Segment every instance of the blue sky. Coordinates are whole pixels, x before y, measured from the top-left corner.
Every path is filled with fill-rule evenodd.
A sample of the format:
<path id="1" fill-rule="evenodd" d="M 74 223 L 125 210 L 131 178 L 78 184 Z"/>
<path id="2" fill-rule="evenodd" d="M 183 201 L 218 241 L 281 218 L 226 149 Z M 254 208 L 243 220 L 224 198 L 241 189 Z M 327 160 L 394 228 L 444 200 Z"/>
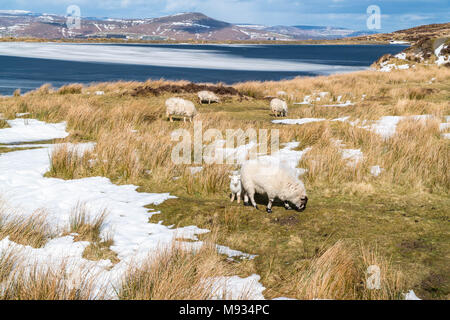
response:
<path id="1" fill-rule="evenodd" d="M 424 24 L 449 22 L 450 10 L 450 0 L 444 0 L 358 0 L 317 0 L 313 1 L 295 0 L 38 0 L 1 0 L 0 10 L 8 10 L 17 9 L 43 13 L 65 14 L 68 5 L 75 4 L 81 8 L 82 16 L 88 16 L 122 18 L 147 18 L 192 11 L 200 12 L 217 19 L 235 23 L 248 23 L 270 25 L 325 25 L 345 27 L 357 30 L 365 30 L 367 17 L 366 10 L 369 5 L 378 5 L 381 10 L 381 32 L 387 32 L 402 29 Z"/>

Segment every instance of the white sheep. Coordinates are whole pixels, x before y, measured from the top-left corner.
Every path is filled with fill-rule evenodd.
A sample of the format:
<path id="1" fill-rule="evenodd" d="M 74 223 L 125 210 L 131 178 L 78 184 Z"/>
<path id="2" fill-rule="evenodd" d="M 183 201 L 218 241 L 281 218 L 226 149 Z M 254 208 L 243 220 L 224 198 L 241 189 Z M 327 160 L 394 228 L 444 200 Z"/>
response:
<path id="1" fill-rule="evenodd" d="M 209 103 L 207 104 L 211 104 L 211 102 L 216 102 L 217 104 L 220 100 L 219 97 L 212 92 L 208 91 L 200 91 L 199 93 L 198 91 L 198 96 L 200 103 L 207 102 Z"/>
<path id="2" fill-rule="evenodd" d="M 242 190 L 241 177 L 239 174 L 234 174 L 229 176 L 231 180 L 230 182 L 231 198 L 231 202 L 233 202 L 235 197 L 237 198 L 237 203 L 240 203 Z"/>
<path id="3" fill-rule="evenodd" d="M 173 122 L 173 117 L 182 117 L 185 123 L 187 118 L 189 118 L 191 122 L 197 113 L 197 111 L 194 104 L 190 101 L 179 98 L 170 98 L 165 101 L 166 109 L 166 114 L 170 121 Z"/>
<path id="4" fill-rule="evenodd" d="M 241 169 L 241 181 L 244 194 L 244 205 L 249 206 L 249 198 L 253 206 L 258 210 L 254 197 L 255 193 L 267 195 L 269 200 L 266 211 L 271 214 L 273 201 L 277 198 L 284 202 L 285 209 L 291 209 L 291 206 L 299 212 L 305 209 L 308 200 L 303 182 L 299 180 L 291 170 L 278 164 L 268 163 L 257 159 L 244 162 Z"/>
<path id="5" fill-rule="evenodd" d="M 277 118 L 280 113 L 280 116 L 287 116 L 288 109 L 286 101 L 276 98 L 272 100 L 271 99 L 270 106 L 273 115 L 274 113 Z"/>

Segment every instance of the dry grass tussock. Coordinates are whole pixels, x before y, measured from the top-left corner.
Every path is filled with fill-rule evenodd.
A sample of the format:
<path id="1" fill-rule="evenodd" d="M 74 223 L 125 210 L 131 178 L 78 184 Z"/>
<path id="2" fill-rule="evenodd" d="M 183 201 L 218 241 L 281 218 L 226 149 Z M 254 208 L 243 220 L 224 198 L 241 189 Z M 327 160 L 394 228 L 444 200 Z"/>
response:
<path id="1" fill-rule="evenodd" d="M 0 291 L 0 300 L 85 300 L 100 299 L 104 298 L 104 293 L 102 289 L 97 287 L 93 277 L 87 268 L 82 268 L 77 270 L 77 276 L 70 274 L 72 280 L 69 280 L 69 275 L 67 272 L 68 266 L 64 264 L 48 267 L 36 264 L 30 266 L 21 264 L 20 257 L 15 256 L 13 252 L 6 255 L 0 256 L 0 276 L 4 275 Z"/>
<path id="2" fill-rule="evenodd" d="M 0 118 L 0 129 L 8 128 L 9 126 L 6 120 Z"/>
<path id="3" fill-rule="evenodd" d="M 379 255 L 377 251 L 366 247 L 362 245 L 358 246 L 352 245 L 343 241 L 338 241 L 333 245 L 323 250 L 319 253 L 305 265 L 301 267 L 288 282 L 291 296 L 300 299 L 336 299 L 340 300 L 347 299 L 382 300 L 401 299 L 406 287 L 406 282 L 402 273 L 393 267 L 390 261 Z M 379 271 L 380 280 L 378 289 L 370 289 L 375 287 L 367 286 L 367 281 L 377 268 Z"/>
<path id="4" fill-rule="evenodd" d="M 103 259 L 108 259 L 115 263 L 119 262 L 119 260 L 116 253 L 109 248 L 114 244 L 113 237 L 113 230 L 105 230 L 105 220 L 109 212 L 105 209 L 93 215 L 84 203 L 79 203 L 71 210 L 68 229 L 62 233 L 74 235 L 74 241 L 87 241 L 91 243 L 87 246 L 82 255 L 85 259 L 97 261 Z"/>
<path id="5" fill-rule="evenodd" d="M 83 86 L 84 85 L 78 84 L 68 84 L 70 85 L 65 85 L 58 89 L 57 93 L 61 95 L 70 94 L 79 94 L 82 92 Z"/>
<path id="6" fill-rule="evenodd" d="M 34 212 L 31 216 L 27 217 L 17 215 L 0 200 L 0 241 L 8 236 L 10 240 L 23 245 L 28 245 L 37 248 L 44 246 L 48 240 L 55 236 L 55 231 L 50 228 L 46 220 L 46 215 L 45 211 L 41 210 Z"/>
<path id="7" fill-rule="evenodd" d="M 144 264 L 132 266 L 128 269 L 118 293 L 121 299 L 156 300 L 181 300 L 190 299 L 194 300 L 219 299 L 231 299 L 231 294 L 223 284 L 219 285 L 216 277 L 228 276 L 233 274 L 233 266 L 225 261 L 217 252 L 213 242 L 208 241 L 199 249 L 194 252 L 185 248 L 183 244 L 175 242 L 171 246 L 164 249 L 149 258 Z M 248 298 L 248 293 L 245 289 L 242 295 L 237 299 L 244 299 Z"/>

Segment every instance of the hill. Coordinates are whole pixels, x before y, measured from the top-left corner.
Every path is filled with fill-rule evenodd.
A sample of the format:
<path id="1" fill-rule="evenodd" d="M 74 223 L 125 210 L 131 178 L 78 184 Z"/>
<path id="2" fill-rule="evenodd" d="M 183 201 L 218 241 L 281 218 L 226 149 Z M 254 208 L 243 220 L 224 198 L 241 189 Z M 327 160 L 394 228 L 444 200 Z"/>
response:
<path id="1" fill-rule="evenodd" d="M 390 33 L 383 33 L 370 35 L 360 36 L 352 38 L 353 40 L 370 41 L 382 41 L 397 42 L 402 41 L 414 43 L 420 40 L 428 38 L 450 37 L 450 23 L 443 23 L 441 24 L 434 24 L 418 26 L 413 28 L 408 29 L 400 30 Z"/>
<path id="2" fill-rule="evenodd" d="M 77 39 L 100 38 L 140 40 L 167 40 L 186 41 L 190 40 L 209 41 L 290 41 L 310 39 L 318 40 L 342 38 L 362 33 L 350 29 L 321 26 L 265 26 L 246 24 L 234 24 L 214 19 L 198 12 L 182 13 L 163 17 L 144 19 L 82 18 L 81 29 L 69 29 L 66 25 L 66 17 L 52 14 L 40 14 L 16 10 L 2 10 L 0 14 L 0 37 L 54 39 Z"/>

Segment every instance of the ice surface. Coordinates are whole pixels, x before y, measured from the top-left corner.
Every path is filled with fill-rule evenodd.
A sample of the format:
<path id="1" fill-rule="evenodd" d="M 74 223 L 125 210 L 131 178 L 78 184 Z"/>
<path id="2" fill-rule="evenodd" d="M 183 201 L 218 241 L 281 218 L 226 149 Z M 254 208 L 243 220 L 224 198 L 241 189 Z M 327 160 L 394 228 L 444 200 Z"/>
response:
<path id="1" fill-rule="evenodd" d="M 0 55 L 63 60 L 89 62 L 98 62 L 177 67 L 232 70 L 275 71 L 298 71 L 313 72 L 321 74 L 348 72 L 368 69 L 365 67 L 341 66 L 269 59 L 237 57 L 225 53 L 225 51 L 215 50 L 178 49 L 146 46 L 125 46 L 81 44 L 39 43 L 6 42 L 0 44 Z"/>

